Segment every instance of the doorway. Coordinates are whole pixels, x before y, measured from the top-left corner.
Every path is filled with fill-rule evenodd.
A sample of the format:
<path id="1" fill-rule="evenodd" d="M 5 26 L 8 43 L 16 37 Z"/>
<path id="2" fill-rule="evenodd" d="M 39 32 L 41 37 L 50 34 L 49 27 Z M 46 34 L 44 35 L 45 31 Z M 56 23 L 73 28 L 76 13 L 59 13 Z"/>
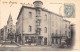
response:
<path id="1" fill-rule="evenodd" d="M 44 38 L 44 45 L 47 45 L 47 38 Z"/>

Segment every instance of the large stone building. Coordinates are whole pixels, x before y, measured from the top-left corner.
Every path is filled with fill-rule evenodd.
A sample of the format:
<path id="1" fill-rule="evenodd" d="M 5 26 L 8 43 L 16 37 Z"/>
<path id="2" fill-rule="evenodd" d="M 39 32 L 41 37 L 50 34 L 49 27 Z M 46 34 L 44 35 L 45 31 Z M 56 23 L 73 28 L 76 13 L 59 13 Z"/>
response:
<path id="1" fill-rule="evenodd" d="M 66 39 L 66 38 L 70 38 L 70 27 L 69 29 L 70 25 L 70 22 L 66 20 L 63 19 L 63 16 L 57 14 L 47 10 L 43 8 L 42 9 L 43 2 L 41 1 L 35 1 L 34 3 L 33 1 L 34 7 L 24 6 L 23 5 L 20 11 L 17 19 L 16 28 L 16 42 L 18 43 L 25 44 L 29 43 L 30 40 L 32 44 L 41 45 L 60 45 L 62 41 Z"/>

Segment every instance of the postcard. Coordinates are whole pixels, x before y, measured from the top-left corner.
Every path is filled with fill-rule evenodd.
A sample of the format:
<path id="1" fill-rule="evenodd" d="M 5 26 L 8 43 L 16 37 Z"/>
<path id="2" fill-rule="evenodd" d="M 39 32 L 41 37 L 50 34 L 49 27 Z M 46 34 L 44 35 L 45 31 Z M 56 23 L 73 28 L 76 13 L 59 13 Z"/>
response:
<path id="1" fill-rule="evenodd" d="M 0 0 L 0 51 L 80 51 L 80 8 L 79 4 L 80 6 L 80 1 L 78 0 Z"/>

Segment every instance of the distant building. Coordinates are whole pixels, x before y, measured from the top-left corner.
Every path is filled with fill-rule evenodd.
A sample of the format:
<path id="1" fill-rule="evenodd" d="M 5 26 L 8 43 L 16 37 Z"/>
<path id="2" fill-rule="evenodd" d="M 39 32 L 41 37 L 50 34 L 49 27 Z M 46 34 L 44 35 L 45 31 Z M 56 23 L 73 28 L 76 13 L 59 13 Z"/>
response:
<path id="1" fill-rule="evenodd" d="M 63 19 L 63 16 L 57 14 L 47 10 L 43 8 L 42 9 L 43 2 L 41 1 L 35 1 L 34 3 L 33 1 L 34 7 L 22 6 L 22 7 L 18 16 L 16 24 L 16 42 L 19 43 L 24 44 L 28 44 L 30 39 L 32 44 L 41 45 L 60 45 L 62 40 L 62 39 L 66 39 L 66 37 L 69 37 L 70 33 L 70 28 L 69 30 L 70 22 L 68 21 Z"/>
<path id="2" fill-rule="evenodd" d="M 1 38 L 0 36 L 1 40 L 5 40 L 6 28 L 6 26 L 4 26 L 1 30 L 0 28 L 1 34 L 0 32 Z"/>
<path id="3" fill-rule="evenodd" d="M 9 40 L 10 36 L 9 33 L 12 31 L 15 35 L 16 31 L 16 27 L 17 26 L 13 25 L 13 22 L 11 14 L 10 13 L 7 23 L 7 25 L 3 27 L 1 32 L 2 38 L 2 40 L 7 41 L 5 40 Z"/>

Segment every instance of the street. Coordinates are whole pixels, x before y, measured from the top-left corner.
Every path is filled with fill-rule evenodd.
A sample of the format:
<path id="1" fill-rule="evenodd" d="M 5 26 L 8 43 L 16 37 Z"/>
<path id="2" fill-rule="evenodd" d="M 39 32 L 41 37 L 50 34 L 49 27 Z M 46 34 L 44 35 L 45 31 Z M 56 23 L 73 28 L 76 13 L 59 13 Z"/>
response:
<path id="1" fill-rule="evenodd" d="M 10 41 L 5 41 L 7 42 L 2 42 L 4 43 L 0 44 L 0 51 L 71 51 L 71 49 L 67 48 L 68 49 L 64 48 L 54 48 L 51 46 L 40 46 L 28 45 L 24 45 L 20 46 L 13 42 L 12 45 Z"/>

